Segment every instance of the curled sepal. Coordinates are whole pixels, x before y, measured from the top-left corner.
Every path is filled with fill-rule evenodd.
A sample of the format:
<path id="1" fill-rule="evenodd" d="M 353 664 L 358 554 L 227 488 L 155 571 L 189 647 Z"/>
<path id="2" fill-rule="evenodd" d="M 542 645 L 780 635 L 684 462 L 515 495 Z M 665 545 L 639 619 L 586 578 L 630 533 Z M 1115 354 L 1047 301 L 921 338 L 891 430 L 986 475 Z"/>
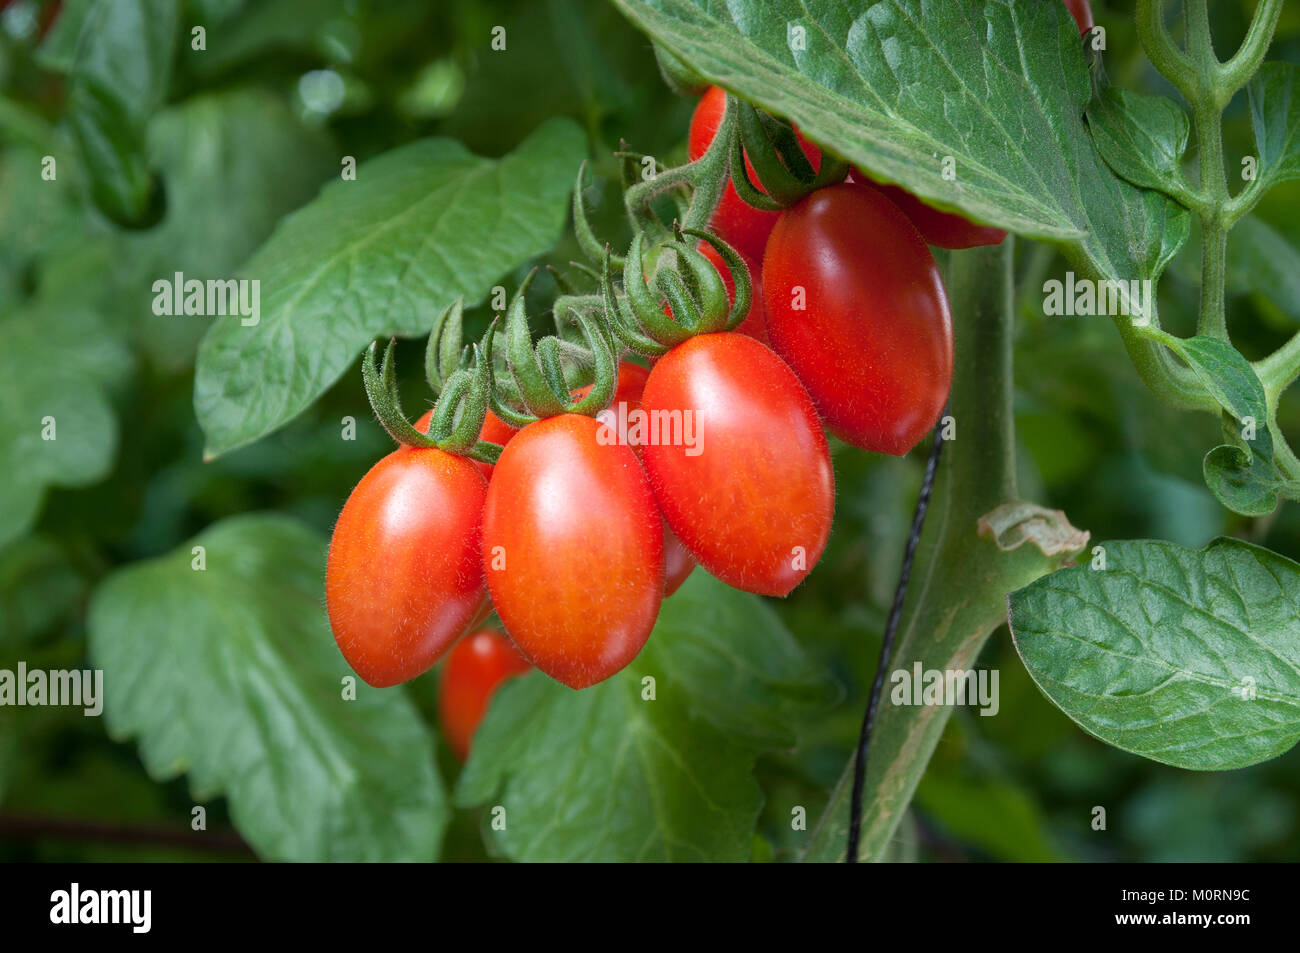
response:
<path id="1" fill-rule="evenodd" d="M 379 342 L 372 342 L 363 356 L 362 366 L 364 386 L 372 408 L 381 424 L 394 440 L 403 445 L 428 448 L 438 446 L 437 438 L 420 433 L 409 421 L 402 412 L 396 385 L 393 358 L 395 339 L 390 339 L 384 353 L 381 367 L 377 368 L 375 357 Z"/>
<path id="2" fill-rule="evenodd" d="M 429 430 L 430 436 L 437 440 L 438 448 L 460 455 L 474 455 L 479 445 L 486 442 L 479 440 L 489 403 L 493 377 L 490 364 L 482 350 L 474 346 L 471 367 L 458 369 L 446 380 L 443 392 L 435 407 Z"/>
<path id="3" fill-rule="evenodd" d="M 583 252 L 593 264 L 597 265 L 602 261 L 606 248 L 597 238 L 587 217 L 585 205 L 583 198 L 584 181 L 588 163 L 584 160 L 580 166 L 573 193 L 573 211 L 575 235 L 579 245 Z M 622 260 L 618 259 L 618 264 L 622 265 Z"/>
<path id="4" fill-rule="evenodd" d="M 627 300 L 615 291 L 611 275 L 611 262 L 607 255 L 601 278 L 601 288 L 604 301 L 604 327 L 608 335 L 622 343 L 625 347 L 635 352 L 652 358 L 662 355 L 668 349 L 642 332 Z"/>
<path id="5" fill-rule="evenodd" d="M 653 287 L 646 281 L 644 261 L 644 237 L 639 231 L 633 238 L 624 266 L 622 301 L 627 305 L 619 315 L 631 318 L 631 323 L 665 348 L 675 346 L 691 336 L 691 331 L 665 312 L 661 303 L 664 296 L 662 279 L 656 280 Z M 669 281 L 668 286 L 676 293 L 676 283 Z"/>
<path id="6" fill-rule="evenodd" d="M 490 387 L 490 400 L 493 411 L 507 424 L 521 428 L 537 419 L 568 413 L 595 415 L 609 403 L 617 382 L 617 358 L 611 336 L 599 326 L 593 312 L 572 310 L 585 345 L 548 335 L 533 345 L 523 302 L 530 275 L 507 310 L 505 328 L 509 383 L 527 412 L 521 412 L 501 401 L 502 386 Z M 565 368 L 582 372 L 590 370 L 594 382 L 587 395 L 575 401 Z M 484 341 L 484 350 L 490 359 L 492 328 Z"/>
<path id="7" fill-rule="evenodd" d="M 753 287 L 752 278 L 748 266 L 740 255 L 733 247 L 711 231 L 702 229 L 682 229 L 683 233 L 700 239 L 713 247 L 729 271 L 734 285 L 734 297 L 722 329 L 733 330 L 741 324 L 749 313 L 752 301 Z M 714 275 L 718 275 L 716 268 L 705 258 L 706 262 Z M 723 290 L 725 296 L 725 284 Z"/>
<path id="8" fill-rule="evenodd" d="M 848 163 L 823 151 L 818 170 L 814 168 L 804 152 L 794 128 L 789 122 L 760 111 L 747 102 L 728 95 L 728 108 L 735 107 L 739 134 L 731 143 L 730 171 L 733 184 L 741 199 L 754 207 L 769 211 L 779 210 L 793 205 L 815 190 L 843 180 L 848 171 Z M 757 184 L 751 182 L 745 160 L 746 156 L 758 180 Z"/>
<path id="9" fill-rule="evenodd" d="M 463 345 L 463 297 L 457 299 L 440 313 L 428 338 L 425 360 L 426 380 L 435 395 L 440 394 L 444 388 L 449 377 L 464 365 L 464 357 L 466 350 Z"/>

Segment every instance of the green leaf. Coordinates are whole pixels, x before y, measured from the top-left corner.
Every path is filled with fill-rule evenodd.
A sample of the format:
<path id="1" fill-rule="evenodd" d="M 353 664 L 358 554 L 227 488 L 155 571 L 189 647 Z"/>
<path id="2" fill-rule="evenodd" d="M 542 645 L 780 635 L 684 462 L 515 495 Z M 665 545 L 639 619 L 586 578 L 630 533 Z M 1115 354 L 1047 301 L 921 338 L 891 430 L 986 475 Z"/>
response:
<path id="1" fill-rule="evenodd" d="M 1300 498 L 1300 485 L 1288 480 L 1277 466 L 1264 388 L 1250 363 L 1231 344 L 1211 336 L 1197 336 L 1183 340 L 1166 335 L 1169 346 L 1185 360 L 1207 390 L 1240 426 L 1238 445 L 1224 444 L 1209 451 L 1204 459 L 1203 470 L 1207 486 L 1223 504 L 1236 512 L 1251 516 L 1265 515 L 1276 508 L 1279 497 Z"/>
<path id="2" fill-rule="evenodd" d="M 152 282 L 181 272 L 186 279 L 228 279 L 270 234 L 281 217 L 306 203 L 338 166 L 338 152 L 327 136 L 299 122 L 280 98 L 260 90 L 248 89 L 191 97 L 182 104 L 159 112 L 150 123 L 148 138 L 150 163 L 164 176 L 168 211 L 157 228 L 116 236 L 123 246 L 110 249 L 114 259 L 124 258 L 135 266 L 128 278 L 120 263 L 115 263 L 121 280 L 122 310 L 131 313 L 143 345 L 155 362 L 172 369 L 191 363 L 209 318 L 152 314 Z"/>
<path id="3" fill-rule="evenodd" d="M 771 610 L 759 598 L 732 590 L 699 571 L 666 603 L 646 648 L 626 670 L 589 689 L 576 692 L 536 672 L 502 687 L 476 736 L 471 757 L 457 787 L 456 802 L 463 806 L 486 804 L 505 807 L 506 830 L 484 829 L 489 846 L 518 861 L 748 860 L 762 796 L 751 770 L 758 751 L 794 745 L 797 725 L 833 701 L 834 685 L 813 668 Z M 654 699 L 645 700 L 646 678 L 653 678 Z"/>
<path id="4" fill-rule="evenodd" d="M 1258 763 L 1290 749 L 1300 736 L 1300 565 L 1279 555 L 1234 539 L 1220 538 L 1199 551 L 1160 541 L 1124 541 L 1105 544 L 1105 569 L 1082 564 L 1046 576 L 1008 596 L 1013 637 L 1028 670 L 1043 693 L 1089 733 L 1114 746 L 1163 763 L 1194 770 L 1224 770 Z"/>
<path id="5" fill-rule="evenodd" d="M 1118 175 L 1138 186 L 1159 191 L 1167 191 L 1171 179 L 1182 180 L 1181 164 L 1188 142 L 1190 122 L 1186 113 L 1170 99 L 1160 96 L 1149 96 L 1111 87 L 1103 90 L 1087 111 L 1089 127 L 1100 154 Z"/>
<path id="6" fill-rule="evenodd" d="M 933 763 L 917 787 L 916 800 L 921 810 L 941 823 L 946 830 L 962 840 L 979 848 L 998 860 L 1021 863 L 1053 862 L 1061 859 L 1048 834 L 1046 820 L 1039 804 L 1024 788 L 1003 777 L 987 772 L 947 769 L 938 771 Z"/>
<path id="7" fill-rule="evenodd" d="M 23 645 L 78 609 L 86 586 L 85 580 L 70 563 L 61 546 L 51 538 L 34 536 L 16 541 L 0 550 L 0 646 L 12 648 Z"/>
<path id="8" fill-rule="evenodd" d="M 1237 223 L 1232 231 L 1227 253 L 1227 286 L 1230 293 L 1262 295 L 1275 307 L 1296 322 L 1300 322 L 1300 251 L 1280 232 L 1258 217 L 1248 216 Z"/>
<path id="9" fill-rule="evenodd" d="M 94 0 L 73 18 L 78 27 L 70 58 L 60 55 L 68 65 L 68 121 L 90 177 L 92 195 L 101 209 L 116 222 L 130 224 L 146 218 L 156 200 L 153 179 L 145 159 L 145 129 L 149 116 L 165 99 L 169 85 L 180 13 L 177 0 Z M 63 32 L 58 37 L 61 50 L 67 50 Z"/>
<path id="10" fill-rule="evenodd" d="M 1120 280 L 1156 278 L 1187 238 L 1191 216 L 1159 193 L 1139 189 L 1115 176 L 1100 157 L 1082 120 L 1093 91 L 1075 23 L 1061 4 L 1030 0 L 856 1 L 810 7 L 799 0 L 725 4 L 702 0 L 614 0 L 633 22 L 698 71 L 743 97 L 794 121 L 808 138 L 841 154 L 878 181 L 897 183 L 937 207 L 1017 233 L 1061 243 L 1097 277 Z"/>
<path id="11" fill-rule="evenodd" d="M 47 486 L 79 487 L 97 482 L 109 472 L 117 447 L 117 423 L 104 389 L 130 368 L 130 355 L 92 312 L 50 306 L 28 308 L 0 316 L 0 443 L 0 546 L 25 533 L 36 520 Z"/>
<path id="12" fill-rule="evenodd" d="M 498 161 L 475 156 L 454 140 L 424 139 L 369 161 L 356 169 L 356 180 L 329 184 L 314 201 L 285 220 L 242 271 L 261 286 L 261 320 L 245 327 L 239 315 L 216 319 L 199 348 L 194 405 L 207 437 L 207 454 L 214 456 L 260 438 L 297 416 L 352 365 L 360 351 L 376 336 L 425 334 L 443 306 L 462 294 L 470 304 L 483 300 L 502 275 L 552 246 L 563 225 L 574 170 L 581 160 L 584 140 L 578 127 L 569 120 L 547 121 L 514 152 Z"/>
<path id="13" fill-rule="evenodd" d="M 105 716 L 115 739 L 137 738 L 149 774 L 162 781 L 187 771 L 191 789 L 200 801 L 226 793 L 233 821 L 247 841 L 266 859 L 301 861 L 435 860 L 449 814 L 429 735 L 403 691 L 371 689 L 355 679 L 333 643 L 320 595 L 326 541 L 297 521 L 273 514 L 228 518 L 191 541 L 202 549 L 206 568 L 196 571 L 192 546 L 116 572 L 96 591 L 89 613 L 90 653 L 95 666 L 104 670 Z M 355 683 L 356 700 L 343 699 L 346 675 Z"/>
<path id="14" fill-rule="evenodd" d="M 1264 64 L 1246 86 L 1258 155 L 1255 187 L 1264 191 L 1279 183 L 1300 177 L 1300 67 L 1293 63 L 1269 62 Z"/>

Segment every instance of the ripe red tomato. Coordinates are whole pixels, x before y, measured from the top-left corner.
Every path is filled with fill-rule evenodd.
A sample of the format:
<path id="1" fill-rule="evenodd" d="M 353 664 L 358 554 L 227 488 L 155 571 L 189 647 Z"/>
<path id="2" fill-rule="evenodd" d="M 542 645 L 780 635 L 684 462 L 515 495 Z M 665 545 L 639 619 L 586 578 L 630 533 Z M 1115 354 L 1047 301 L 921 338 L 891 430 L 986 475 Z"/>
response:
<path id="1" fill-rule="evenodd" d="M 834 514 L 834 481 L 828 447 L 811 400 L 790 369 L 768 347 L 735 332 L 698 335 L 673 348 L 654 365 L 641 402 L 651 424 L 643 449 L 647 472 L 664 517 L 695 559 L 711 574 L 737 588 L 766 595 L 786 595 L 807 575 L 824 550 Z M 681 421 L 673 431 L 666 424 Z"/>
<path id="2" fill-rule="evenodd" d="M 485 714 L 491 697 L 499 685 L 508 678 L 527 672 L 530 667 L 505 636 L 491 630 L 481 630 L 468 635 L 457 642 L 441 668 L 438 701 L 439 720 L 445 737 L 457 757 L 463 761 L 467 758 L 472 739 Z"/>
<path id="3" fill-rule="evenodd" d="M 1065 5 L 1075 20 L 1079 28 L 1081 35 L 1085 35 L 1096 25 L 1088 0 L 1065 0 Z"/>
<path id="4" fill-rule="evenodd" d="M 770 239 L 764 264 L 766 312 L 772 345 L 802 380 L 829 429 L 846 442 L 865 449 L 902 456 L 937 422 L 951 388 L 953 361 L 951 316 L 940 274 L 927 246 L 904 214 L 878 191 L 854 182 L 819 190 L 784 212 Z M 801 288 L 806 309 L 796 310 Z"/>
<path id="5" fill-rule="evenodd" d="M 673 532 L 665 519 L 664 524 L 665 567 L 665 597 L 673 596 L 694 570 L 697 564 L 685 546 Z"/>
<path id="6" fill-rule="evenodd" d="M 999 244 L 1006 238 L 1007 232 L 993 227 L 978 225 L 955 213 L 946 213 L 934 208 L 901 187 L 876 183 L 855 167 L 851 172 L 849 180 L 877 190 L 883 194 L 905 214 L 928 244 L 949 249 L 960 249 Z"/>
<path id="7" fill-rule="evenodd" d="M 493 603 L 516 647 L 540 670 L 571 687 L 584 689 L 624 668 L 641 650 L 654 624 L 664 592 L 664 539 L 662 521 L 644 472 L 632 448 L 618 443 L 611 430 L 590 417 L 567 413 L 528 425 L 513 438 L 498 461 L 488 490 L 483 523 L 483 562 Z"/>
<path id="8" fill-rule="evenodd" d="M 483 425 L 480 431 L 479 439 L 503 446 L 517 433 L 518 429 L 506 424 L 489 409 L 486 412 Z M 427 433 L 432 420 L 433 407 L 422 415 L 414 424 L 415 428 L 422 433 Z M 479 461 L 472 461 L 486 479 L 492 479 L 493 465 Z"/>
<path id="9" fill-rule="evenodd" d="M 362 478 L 344 505 L 331 537 L 326 573 L 326 602 L 331 627 L 343 656 L 362 679 L 372 686 L 383 687 L 402 683 L 426 671 L 470 625 L 485 602 L 486 591 L 480 554 L 480 534 L 488 483 L 468 459 L 434 449 L 402 448 L 385 456 Z"/>
<path id="10" fill-rule="evenodd" d="M 620 361 L 616 391 L 608 411 L 614 416 L 610 422 L 617 428 L 620 415 L 626 420 L 632 412 L 641 408 L 641 398 L 649 373 L 647 369 L 631 361 Z M 665 569 L 665 596 L 672 596 L 694 569 L 696 564 L 682 543 L 673 533 L 665 520 L 664 525 Z M 640 458 L 643 452 L 639 441 L 633 440 L 628 442 Z M 575 399 L 585 395 L 590 389 L 590 384 L 574 392 Z"/>
<path id="11" fill-rule="evenodd" d="M 750 206 L 741 199 L 732 183 L 728 180 L 718 207 L 710 222 L 713 229 L 745 256 L 752 259 L 761 259 L 766 241 L 780 213 L 764 211 Z M 711 86 L 698 102 L 691 121 L 688 140 L 688 157 L 693 161 L 703 156 L 716 136 L 724 114 L 726 94 L 720 87 Z M 799 141 L 815 170 L 820 164 L 820 150 L 800 136 Z M 752 182 L 758 185 L 757 177 L 747 157 L 746 165 Z"/>

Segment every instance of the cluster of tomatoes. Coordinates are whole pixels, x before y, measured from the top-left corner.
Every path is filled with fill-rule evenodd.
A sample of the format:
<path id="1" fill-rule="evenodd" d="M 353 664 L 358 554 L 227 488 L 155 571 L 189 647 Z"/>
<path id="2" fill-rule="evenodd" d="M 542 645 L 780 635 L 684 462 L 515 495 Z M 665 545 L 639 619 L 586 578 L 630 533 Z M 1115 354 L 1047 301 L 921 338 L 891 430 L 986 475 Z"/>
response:
<path id="1" fill-rule="evenodd" d="M 435 448 L 403 446 L 378 462 L 353 490 L 335 526 L 327 571 L 327 608 L 337 643 L 354 670 L 371 685 L 390 686 L 422 674 L 456 643 L 444 670 L 440 699 L 443 727 L 461 755 L 498 682 L 533 666 L 576 690 L 595 684 L 631 663 L 648 638 L 663 601 L 699 566 L 739 590 L 784 597 L 811 571 L 825 548 L 833 520 L 834 476 L 824 427 L 848 444 L 876 452 L 904 454 L 923 438 L 942 412 L 951 383 L 954 343 L 946 293 L 927 243 L 953 248 L 1000 242 L 1005 234 L 930 208 L 900 189 L 874 185 L 854 170 L 846 181 L 818 189 L 785 211 L 767 212 L 745 204 L 729 181 L 709 223 L 723 243 L 701 242 L 697 250 L 714 268 L 685 282 L 693 287 L 713 284 L 734 313 L 740 279 L 751 303 L 745 318 L 670 337 L 648 368 L 625 358 L 618 363 L 617 387 L 606 414 L 553 413 L 516 429 L 488 410 L 480 438 L 503 446 L 495 465 Z M 726 95 L 714 87 L 699 100 L 688 142 L 692 160 L 704 154 L 718 131 Z M 481 628 L 494 608 L 509 638 Z M 821 153 L 801 139 L 806 156 L 817 167 Z M 655 304 L 672 319 L 671 302 Z M 429 413 L 415 427 L 428 431 Z M 621 423 L 639 417 L 640 429 Z"/>

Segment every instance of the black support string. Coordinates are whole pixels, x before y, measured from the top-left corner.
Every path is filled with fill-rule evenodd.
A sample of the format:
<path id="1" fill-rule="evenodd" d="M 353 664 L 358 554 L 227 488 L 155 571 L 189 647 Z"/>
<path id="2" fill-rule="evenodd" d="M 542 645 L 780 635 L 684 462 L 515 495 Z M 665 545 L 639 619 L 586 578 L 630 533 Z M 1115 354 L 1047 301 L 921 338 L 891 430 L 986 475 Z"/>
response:
<path id="1" fill-rule="evenodd" d="M 935 428 L 933 442 L 928 458 L 905 550 L 899 577 L 884 635 L 879 662 L 862 725 L 855 757 L 846 861 L 855 864 L 858 860 L 866 769 L 872 731 L 903 608 L 915 554 L 922 531 L 944 442 L 942 433 L 948 413 L 947 406 Z"/>

